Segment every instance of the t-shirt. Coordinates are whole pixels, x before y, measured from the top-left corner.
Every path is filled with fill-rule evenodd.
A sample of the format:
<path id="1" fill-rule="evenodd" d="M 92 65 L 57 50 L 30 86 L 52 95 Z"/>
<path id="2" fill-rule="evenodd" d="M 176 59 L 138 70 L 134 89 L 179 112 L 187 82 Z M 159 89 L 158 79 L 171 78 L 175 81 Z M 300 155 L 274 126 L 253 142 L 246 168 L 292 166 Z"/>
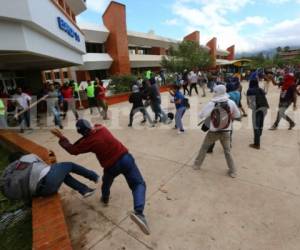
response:
<path id="1" fill-rule="evenodd" d="M 178 90 L 175 94 L 174 98 L 176 109 L 180 109 L 180 108 L 184 107 L 184 98 L 185 98 L 183 94 L 179 91 Z M 176 103 L 176 102 L 180 100 L 180 103 Z"/>
<path id="2" fill-rule="evenodd" d="M 233 101 L 238 105 L 239 105 L 241 97 L 241 95 L 239 91 L 232 91 L 228 93 L 230 99 Z"/>
<path id="3" fill-rule="evenodd" d="M 87 93 L 87 97 L 91 98 L 95 97 L 95 87 L 93 83 L 92 83 L 86 87 Z"/>
<path id="4" fill-rule="evenodd" d="M 28 95 L 24 93 L 20 94 L 15 94 L 13 97 L 14 100 L 18 103 L 20 107 L 24 109 L 28 109 L 29 108 L 29 104 L 27 104 L 31 101 L 31 97 Z"/>
<path id="5" fill-rule="evenodd" d="M 105 100 L 105 94 L 106 90 L 103 86 L 99 85 L 97 88 L 97 89 L 96 93 L 97 91 L 96 98 L 99 100 Z"/>
<path id="6" fill-rule="evenodd" d="M 61 91 L 62 94 L 64 99 L 69 99 L 73 98 L 73 89 L 70 87 L 66 87 L 68 88 L 62 88 Z"/>
<path id="7" fill-rule="evenodd" d="M 0 99 L 0 115 L 3 116 L 5 115 L 5 107 L 4 103 L 2 99 Z"/>
<path id="8" fill-rule="evenodd" d="M 292 103 L 294 99 L 294 95 L 296 90 L 296 85 L 294 84 L 288 88 L 288 90 L 283 91 L 283 89 L 280 95 L 280 102 L 283 103 Z"/>

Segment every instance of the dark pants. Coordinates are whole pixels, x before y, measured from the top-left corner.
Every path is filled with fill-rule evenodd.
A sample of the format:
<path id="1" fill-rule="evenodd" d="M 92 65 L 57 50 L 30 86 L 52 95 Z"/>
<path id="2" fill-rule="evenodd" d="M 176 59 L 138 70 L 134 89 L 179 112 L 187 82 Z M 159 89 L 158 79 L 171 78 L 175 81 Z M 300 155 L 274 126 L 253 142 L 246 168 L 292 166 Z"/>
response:
<path id="1" fill-rule="evenodd" d="M 183 87 L 184 95 L 186 95 L 186 91 L 189 96 L 190 92 L 188 88 L 188 84 L 183 84 Z"/>
<path id="2" fill-rule="evenodd" d="M 197 83 L 191 83 L 190 87 L 190 91 L 189 95 L 191 96 L 192 95 L 192 91 L 194 88 L 197 95 L 198 95 Z"/>
<path id="3" fill-rule="evenodd" d="M 252 112 L 252 120 L 254 132 L 254 144 L 258 146 L 260 146 L 260 138 L 262 134 L 263 130 L 264 123 L 264 119 L 266 114 L 266 112 L 261 110 L 257 110 Z"/>
<path id="4" fill-rule="evenodd" d="M 109 168 L 104 170 L 102 189 L 102 198 L 108 199 L 110 195 L 110 189 L 112 185 L 115 178 L 121 174 L 123 174 L 129 186 L 132 191 L 134 202 L 134 208 L 135 212 L 142 214 L 145 206 L 145 201 L 146 185 L 140 172 L 136 164 L 134 159 L 131 154 L 125 154 L 115 165 Z"/>
<path id="5" fill-rule="evenodd" d="M 132 108 L 130 113 L 130 117 L 129 124 L 132 125 L 134 116 L 137 112 L 141 112 L 143 115 L 144 120 L 142 121 L 146 121 L 148 118 L 149 123 L 151 124 L 153 123 L 150 116 L 149 115 L 146 110 L 144 106 L 140 107 Z"/>
<path id="6" fill-rule="evenodd" d="M 25 124 L 29 129 L 30 125 L 30 111 L 27 111 L 25 112 L 19 116 L 19 121 L 21 129 L 24 129 L 25 128 Z M 18 112 L 20 112 L 19 110 Z"/>
<path id="7" fill-rule="evenodd" d="M 278 127 L 279 123 L 282 118 L 289 122 L 290 125 L 294 124 L 294 122 L 290 117 L 285 114 L 286 111 L 292 103 L 280 103 L 279 105 L 279 109 L 277 114 L 277 118 L 274 124 L 274 127 Z"/>
<path id="8" fill-rule="evenodd" d="M 71 176 L 70 173 L 73 173 L 84 177 L 94 182 L 98 180 L 98 175 L 93 171 L 87 169 L 79 165 L 75 164 L 71 162 L 63 162 L 61 163 L 53 164 L 50 170 L 44 178 L 40 182 L 38 185 L 37 196 L 46 196 L 51 195 L 57 193 L 62 183 L 64 183 L 71 188 L 77 191 L 83 195 L 92 190 L 87 186 L 80 182 Z"/>

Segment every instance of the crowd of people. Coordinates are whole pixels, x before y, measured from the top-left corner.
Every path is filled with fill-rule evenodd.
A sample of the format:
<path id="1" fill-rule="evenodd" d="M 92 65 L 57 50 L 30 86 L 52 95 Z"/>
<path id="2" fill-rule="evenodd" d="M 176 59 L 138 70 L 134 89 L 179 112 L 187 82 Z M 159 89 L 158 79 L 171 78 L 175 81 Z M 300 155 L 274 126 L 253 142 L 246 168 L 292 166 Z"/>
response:
<path id="1" fill-rule="evenodd" d="M 233 178 L 237 178 L 237 168 L 231 153 L 233 134 L 233 123 L 240 120 L 247 115 L 241 101 L 243 93 L 241 80 L 237 75 L 217 76 L 211 80 L 206 77 L 206 73 L 184 70 L 183 74 L 175 74 L 176 78 L 169 92 L 177 113 L 165 112 L 161 105 L 162 100 L 157 81 L 154 74 L 148 71 L 144 79 L 141 78 L 132 83 L 132 91 L 128 101 L 133 105 L 129 115 L 129 127 L 132 127 L 135 114 L 139 112 L 143 115 L 142 125 L 148 121 L 152 127 L 159 122 L 170 124 L 175 117 L 175 127 L 180 135 L 184 133 L 183 116 L 190 107 L 189 100 L 193 90 L 198 95 L 198 86 L 202 87 L 204 96 L 206 87 L 211 88 L 214 96 L 202 109 L 199 115 L 201 130 L 207 133 L 194 163 L 194 169 L 199 171 L 204 161 L 207 153 L 213 153 L 215 142 L 220 141 L 223 148 L 228 168 L 228 175 Z M 47 87 L 47 92 L 43 94 L 43 98 L 47 101 L 48 109 L 53 115 L 55 125 L 61 128 L 51 130 L 52 134 L 58 137 L 60 146 L 69 153 L 73 155 L 88 153 L 94 153 L 104 170 L 100 200 L 104 206 L 108 206 L 110 199 L 110 190 L 115 178 L 120 175 L 124 176 L 133 195 L 134 210 L 129 217 L 149 236 L 150 232 L 144 212 L 146 192 L 146 184 L 133 157 L 125 146 L 103 125 L 97 124 L 93 126 L 86 120 L 80 118 L 74 102 L 78 96 L 78 85 L 73 83 L 62 85 L 50 83 Z M 46 196 L 57 193 L 62 183 L 77 191 L 85 198 L 93 194 L 95 190 L 73 178 L 70 174 L 74 173 L 84 177 L 97 184 L 100 178 L 96 173 L 72 162 L 65 162 L 54 164 L 50 166 L 34 155 L 20 155 L 12 157 L 10 164 L 2 177 L 1 189 L 8 198 L 25 198 L 37 196 Z M 252 121 L 254 137 L 253 143 L 248 146 L 259 151 L 261 144 L 261 138 L 263 131 L 265 118 L 270 107 L 267 94 L 269 89 L 269 85 L 260 86 L 261 80 L 276 85 L 280 88 L 278 113 L 276 120 L 270 130 L 276 130 L 282 117 L 288 122 L 290 131 L 297 124 L 285 113 L 292 104 L 295 111 L 297 107 L 297 95 L 299 95 L 300 75 L 297 68 L 285 68 L 274 71 L 254 70 L 248 74 L 247 104 L 252 113 Z M 94 81 L 88 81 L 85 90 L 87 95 L 90 112 L 92 115 L 95 107 L 104 119 L 108 119 L 108 108 L 105 98 L 105 88 L 99 78 Z M 25 126 L 30 127 L 30 119 L 31 97 L 18 87 L 12 101 L 15 106 L 22 132 Z M 82 137 L 76 142 L 72 144 L 62 132 L 63 127 L 61 118 L 65 119 L 68 109 L 72 110 L 76 120 L 76 130 Z M 20 178 L 13 170 L 22 170 L 30 168 L 23 176 L 29 183 L 27 190 L 22 180 L 11 183 L 11 177 Z M 5 114 L 6 110 L 4 102 L 0 98 L 0 125 L 6 127 Z M 23 192 L 18 192 L 17 185 L 22 185 Z M 148 111 L 149 106 L 154 114 L 154 120 Z"/>

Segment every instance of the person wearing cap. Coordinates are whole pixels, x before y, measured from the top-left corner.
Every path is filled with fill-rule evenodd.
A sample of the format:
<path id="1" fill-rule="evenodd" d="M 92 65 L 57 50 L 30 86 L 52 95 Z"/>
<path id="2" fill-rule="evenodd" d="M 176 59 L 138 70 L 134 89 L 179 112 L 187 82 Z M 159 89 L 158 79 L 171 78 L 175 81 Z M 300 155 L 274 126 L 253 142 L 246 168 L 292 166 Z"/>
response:
<path id="1" fill-rule="evenodd" d="M 217 103 L 227 103 L 230 109 L 230 118 L 229 116 L 230 121 L 228 125 L 225 129 L 218 128 L 214 126 L 214 123 L 210 119 L 209 130 L 203 142 L 202 146 L 194 163 L 194 169 L 199 170 L 203 163 L 206 156 L 207 152 L 211 145 L 215 143 L 216 141 L 220 141 L 221 145 L 222 145 L 227 163 L 229 169 L 228 174 L 230 177 L 235 178 L 237 174 L 236 173 L 236 168 L 231 154 L 230 141 L 230 134 L 232 129 L 232 125 L 233 119 L 240 119 L 241 115 L 239 110 L 237 106 L 234 101 L 230 100 L 229 97 L 226 93 L 226 87 L 223 85 L 219 85 L 214 88 L 214 96 L 210 102 L 205 106 L 199 115 L 200 119 L 206 119 L 211 116 L 212 113 L 215 108 Z"/>
<path id="2" fill-rule="evenodd" d="M 132 93 L 129 97 L 129 102 L 132 103 L 132 108 L 129 117 L 129 122 L 128 126 L 131 127 L 132 127 L 134 115 L 138 112 L 140 112 L 143 114 L 143 118 L 145 118 L 140 122 L 143 124 L 148 120 L 151 125 L 153 125 L 153 122 L 145 107 L 144 106 L 143 101 L 143 97 L 141 92 L 140 91 L 139 87 L 135 84 L 132 88 Z"/>
<path id="3" fill-rule="evenodd" d="M 102 179 L 103 183 L 101 188 L 102 194 L 101 201 L 104 205 L 108 205 L 110 196 L 110 190 L 115 178 L 121 174 L 124 176 L 132 192 L 134 203 L 134 212 L 131 213 L 130 217 L 140 228 L 145 234 L 149 235 L 150 231 L 145 217 L 143 212 L 144 212 L 146 189 L 146 185 L 144 180 L 133 157 L 125 146 L 111 134 L 111 133 L 104 125 L 96 124 L 93 128 L 90 123 L 83 119 L 79 119 L 76 124 L 77 132 L 83 136 L 73 144 L 70 143 L 68 139 L 64 136 L 60 130 L 56 129 L 51 131 L 55 136 L 59 138 L 59 143 L 69 154 L 76 155 L 87 153 L 94 153 L 96 156 L 100 164 L 104 169 L 104 173 Z"/>
<path id="4" fill-rule="evenodd" d="M 4 102 L 0 97 L 0 129 L 2 129 L 7 128 L 6 117 L 5 118 L 6 112 L 6 110 Z"/>

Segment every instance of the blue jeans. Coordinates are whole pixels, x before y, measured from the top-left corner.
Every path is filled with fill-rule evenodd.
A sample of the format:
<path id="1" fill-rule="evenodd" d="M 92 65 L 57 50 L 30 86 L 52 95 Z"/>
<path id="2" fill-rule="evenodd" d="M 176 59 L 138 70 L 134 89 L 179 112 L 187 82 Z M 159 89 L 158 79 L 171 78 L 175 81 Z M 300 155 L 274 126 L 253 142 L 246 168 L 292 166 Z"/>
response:
<path id="1" fill-rule="evenodd" d="M 160 119 L 160 121 L 164 123 L 168 120 L 167 114 L 162 110 L 161 105 L 161 101 L 160 99 L 158 100 L 152 101 L 151 104 L 151 108 L 152 110 L 155 114 L 155 121 L 157 121 L 159 117 Z"/>
<path id="2" fill-rule="evenodd" d="M 140 172 L 136 164 L 134 159 L 131 154 L 124 154 L 122 158 L 117 161 L 114 166 L 104 170 L 104 174 L 102 180 L 103 181 L 102 188 L 102 198 L 108 199 L 110 195 L 110 189 L 115 178 L 121 174 L 123 174 L 129 186 L 132 191 L 134 202 L 134 208 L 135 212 L 142 214 L 144 210 L 145 202 L 146 185 Z"/>
<path id="3" fill-rule="evenodd" d="M 82 195 L 92 190 L 87 186 L 80 182 L 71 176 L 70 173 L 73 173 L 84 177 L 92 181 L 97 181 L 99 176 L 93 171 L 87 169 L 79 165 L 75 164 L 71 162 L 63 162 L 61 163 L 53 164 L 50 170 L 44 178 L 43 178 L 38 185 L 37 196 L 46 196 L 51 195 L 57 193 L 63 182 L 64 183 L 71 188 L 77 191 Z"/>
<path id="4" fill-rule="evenodd" d="M 53 113 L 54 117 L 54 121 L 55 125 L 60 126 L 62 125 L 60 115 L 60 110 L 59 108 L 54 106 L 54 107 L 51 108 L 51 112 Z"/>
<path id="5" fill-rule="evenodd" d="M 6 116 L 4 115 L 0 115 L 0 129 L 4 129 L 7 128 Z"/>
<path id="6" fill-rule="evenodd" d="M 175 124 L 176 128 L 180 130 L 181 131 L 183 131 L 184 130 L 182 122 L 182 119 L 186 110 L 186 108 L 184 107 L 182 107 L 176 110 L 175 119 Z"/>

